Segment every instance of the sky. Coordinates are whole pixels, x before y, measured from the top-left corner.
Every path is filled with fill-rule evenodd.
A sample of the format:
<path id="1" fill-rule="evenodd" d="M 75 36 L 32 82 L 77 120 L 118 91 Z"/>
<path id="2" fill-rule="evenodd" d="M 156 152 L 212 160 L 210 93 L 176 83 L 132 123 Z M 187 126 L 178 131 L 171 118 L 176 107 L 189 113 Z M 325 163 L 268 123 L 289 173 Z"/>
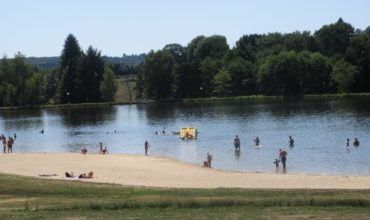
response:
<path id="1" fill-rule="evenodd" d="M 194 38 L 200 35 L 209 36 L 217 34 L 225 36 L 230 47 L 234 46 L 236 41 L 244 35 L 269 33 L 273 32 L 288 33 L 296 31 L 309 31 L 313 33 L 324 25 L 334 23 L 341 17 L 346 22 L 359 29 L 364 29 L 370 25 L 370 0 L 99 0 L 0 0 L 0 56 L 13 57 L 18 51 L 29 57 L 60 56 L 67 35 L 72 34 L 76 37 L 82 49 L 86 50 L 90 45 L 99 50 L 103 55 L 120 57 L 124 54 L 138 54 L 161 49 L 168 43 L 177 43 L 185 46 Z"/>

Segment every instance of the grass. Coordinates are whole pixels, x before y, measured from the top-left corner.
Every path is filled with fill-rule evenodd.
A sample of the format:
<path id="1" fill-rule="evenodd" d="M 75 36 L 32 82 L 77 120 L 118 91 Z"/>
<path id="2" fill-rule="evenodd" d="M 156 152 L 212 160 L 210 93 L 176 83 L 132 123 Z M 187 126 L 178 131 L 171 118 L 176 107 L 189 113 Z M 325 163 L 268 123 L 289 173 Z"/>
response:
<path id="1" fill-rule="evenodd" d="M 364 218 L 370 215 L 370 190 L 262 190 L 240 189 L 171 189 L 136 187 L 126 187 L 118 185 L 90 183 L 75 181 L 51 180 L 0 174 L 0 219 L 118 219 L 206 219 L 210 218 L 219 219 L 268 219 L 272 218 L 283 219 L 291 219 L 308 218 L 319 219 L 323 218 L 332 219 L 339 219 L 344 218 L 355 219 Z"/>

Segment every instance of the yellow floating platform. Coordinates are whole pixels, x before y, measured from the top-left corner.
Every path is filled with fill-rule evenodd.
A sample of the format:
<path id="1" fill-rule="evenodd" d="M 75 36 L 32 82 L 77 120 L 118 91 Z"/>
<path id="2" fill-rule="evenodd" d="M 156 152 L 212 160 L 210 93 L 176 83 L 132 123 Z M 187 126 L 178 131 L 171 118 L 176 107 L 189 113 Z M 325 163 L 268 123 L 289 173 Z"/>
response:
<path id="1" fill-rule="evenodd" d="M 183 139 L 195 139 L 197 136 L 197 129 L 193 127 L 184 127 L 186 128 L 181 128 L 180 133 L 180 137 Z"/>

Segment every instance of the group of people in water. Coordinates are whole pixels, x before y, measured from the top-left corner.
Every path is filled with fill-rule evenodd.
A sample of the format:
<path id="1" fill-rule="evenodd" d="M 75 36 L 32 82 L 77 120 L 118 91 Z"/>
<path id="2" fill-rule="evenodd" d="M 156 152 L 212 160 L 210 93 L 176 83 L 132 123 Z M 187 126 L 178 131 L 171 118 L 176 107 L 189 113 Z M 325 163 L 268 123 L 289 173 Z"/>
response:
<path id="1" fill-rule="evenodd" d="M 6 137 L 4 134 L 1 134 L 0 139 L 2 141 L 3 145 L 3 151 L 4 155 L 6 153 L 12 153 L 13 147 L 15 140 L 17 137 L 16 133 L 14 133 L 14 137 L 10 136 L 7 138 Z"/>
<path id="2" fill-rule="evenodd" d="M 277 171 L 278 171 L 280 167 L 279 164 L 281 162 L 283 166 L 284 171 L 286 171 L 286 158 L 288 153 L 284 150 L 283 149 L 279 149 L 279 159 L 275 159 L 273 163 L 275 164 L 276 170 Z M 236 135 L 234 139 L 234 145 L 236 154 L 240 155 L 240 139 L 238 135 Z M 258 136 L 252 140 L 254 141 L 256 147 L 260 147 L 261 145 L 261 143 L 259 138 Z M 294 140 L 290 135 L 289 137 L 289 146 L 292 147 L 294 146 Z"/>

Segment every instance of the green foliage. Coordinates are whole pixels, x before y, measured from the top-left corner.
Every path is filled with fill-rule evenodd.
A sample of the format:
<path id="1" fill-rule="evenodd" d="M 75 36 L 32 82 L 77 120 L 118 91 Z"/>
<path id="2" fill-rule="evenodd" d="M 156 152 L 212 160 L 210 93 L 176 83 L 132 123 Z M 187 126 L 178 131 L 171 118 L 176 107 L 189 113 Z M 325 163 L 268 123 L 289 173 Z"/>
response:
<path id="1" fill-rule="evenodd" d="M 83 93 L 81 92 L 83 79 L 81 76 L 81 60 L 82 52 L 77 40 L 71 33 L 67 38 L 65 42 L 63 51 L 61 57 L 61 85 L 60 90 L 61 98 L 61 102 L 64 103 L 70 102 L 75 103 L 80 102 L 83 98 Z"/>
<path id="2" fill-rule="evenodd" d="M 321 53 L 328 56 L 343 56 L 349 44 L 350 39 L 354 32 L 354 28 L 348 23 L 346 23 L 340 18 L 335 24 L 325 25 L 315 33 L 315 39 L 316 39 Z"/>
<path id="3" fill-rule="evenodd" d="M 156 100 L 173 98 L 174 94 L 173 84 L 174 82 L 174 73 L 173 69 L 175 64 L 173 56 L 167 51 L 160 50 L 156 52 L 152 51 L 146 56 L 144 62 L 143 66 L 144 80 L 144 92 L 146 97 L 156 99 Z"/>
<path id="4" fill-rule="evenodd" d="M 85 102 L 97 102 L 101 100 L 100 86 L 100 82 L 101 82 L 103 78 L 104 68 L 104 61 L 101 56 L 101 52 L 95 49 L 90 46 L 86 52 L 87 53 L 82 55 L 81 68 L 81 73 L 82 81 L 81 90 L 82 94 L 81 95 L 83 99 L 79 102 L 87 101 Z"/>
<path id="5" fill-rule="evenodd" d="M 100 84 L 100 91 L 102 95 L 102 99 L 106 102 L 110 102 L 114 101 L 117 88 L 113 71 L 108 67 L 105 67 L 104 70 L 103 80 Z"/>
<path id="6" fill-rule="evenodd" d="M 214 94 L 218 95 L 219 96 L 225 96 L 231 93 L 231 89 L 230 91 L 231 85 L 231 81 L 232 79 L 230 73 L 224 68 L 223 68 L 219 70 L 219 71 L 214 77 L 214 91 L 213 89 Z"/>
<path id="7" fill-rule="evenodd" d="M 351 89 L 354 83 L 355 77 L 357 73 L 358 72 L 356 67 L 347 62 L 343 60 L 338 60 L 335 64 L 333 68 L 333 77 L 334 81 L 338 84 L 338 90 L 341 92 L 349 92 Z"/>

